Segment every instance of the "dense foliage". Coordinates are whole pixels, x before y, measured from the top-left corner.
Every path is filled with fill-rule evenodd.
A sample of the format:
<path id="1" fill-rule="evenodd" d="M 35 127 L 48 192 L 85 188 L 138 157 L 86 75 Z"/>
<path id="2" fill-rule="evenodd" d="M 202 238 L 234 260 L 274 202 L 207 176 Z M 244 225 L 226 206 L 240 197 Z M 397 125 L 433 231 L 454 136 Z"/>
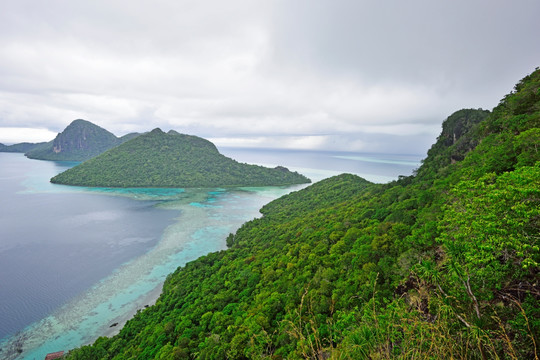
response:
<path id="1" fill-rule="evenodd" d="M 45 144 L 46 143 L 34 143 L 22 142 L 24 143 L 19 143 L 11 145 L 7 145 L 0 143 L 0 152 L 9 152 L 24 153 L 29 151 L 39 146 L 41 146 Z"/>
<path id="2" fill-rule="evenodd" d="M 89 159 L 138 135 L 134 133 L 118 138 L 113 134 L 106 130 L 88 121 L 79 119 L 73 121 L 63 132 L 58 134 L 54 140 L 31 149 L 26 152 L 26 156 L 33 159 L 63 161 L 83 161 Z"/>
<path id="3" fill-rule="evenodd" d="M 538 359 L 538 342 L 540 338 L 539 240 L 540 228 L 540 69 L 522 80 L 510 94 L 490 113 L 480 110 L 463 110 L 451 116 L 443 125 L 443 131 L 415 176 L 405 177 L 385 185 L 371 184 L 353 175 L 342 175 L 328 179 L 268 204 L 262 210 L 264 217 L 247 223 L 227 239 L 229 250 L 210 254 L 186 265 L 170 275 L 156 304 L 140 312 L 113 338 L 99 338 L 92 346 L 84 346 L 69 353 L 69 359 L 238 359 L 253 358 L 292 359 L 304 358 L 385 359 L 393 358 L 514 359 Z"/>
<path id="4" fill-rule="evenodd" d="M 304 176 L 281 167 L 272 169 L 260 166 L 239 163 L 219 153 L 216 147 L 210 142 L 199 137 L 180 134 L 173 131 L 166 133 L 157 128 L 149 133 L 142 135 L 62 173 L 51 179 L 53 183 L 84 186 L 117 187 L 178 187 L 182 188 L 228 186 L 259 186 L 295 184 L 310 182 Z"/>

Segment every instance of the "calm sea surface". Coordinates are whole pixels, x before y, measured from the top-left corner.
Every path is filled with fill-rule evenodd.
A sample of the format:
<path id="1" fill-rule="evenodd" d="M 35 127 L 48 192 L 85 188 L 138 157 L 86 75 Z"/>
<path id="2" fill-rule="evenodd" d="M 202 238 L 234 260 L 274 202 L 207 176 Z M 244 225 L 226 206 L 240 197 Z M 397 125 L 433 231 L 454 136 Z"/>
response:
<path id="1" fill-rule="evenodd" d="M 98 336 L 113 333 L 139 309 L 154 301 L 166 276 L 176 268 L 209 252 L 225 249 L 225 237 L 245 222 L 259 216 L 258 209 L 267 202 L 305 186 L 228 189 L 93 189 L 49 184 L 49 178 L 76 164 L 31 160 L 21 154 L 0 153 L 0 359 L 43 359 L 47 353 L 77 347 L 95 340 Z M 304 174 L 315 181 L 344 172 L 355 173 L 373 182 L 386 182 L 411 173 L 418 166 L 421 156 L 401 155 L 373 155 L 342 153 L 235 149 L 220 149 L 222 153 L 243 162 L 271 166 L 282 165 Z"/>

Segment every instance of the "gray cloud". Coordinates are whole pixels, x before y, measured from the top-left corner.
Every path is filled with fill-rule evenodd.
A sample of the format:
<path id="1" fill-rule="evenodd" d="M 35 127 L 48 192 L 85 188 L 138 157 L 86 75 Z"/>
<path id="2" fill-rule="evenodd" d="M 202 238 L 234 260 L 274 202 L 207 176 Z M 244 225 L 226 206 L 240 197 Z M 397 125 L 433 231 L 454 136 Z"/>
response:
<path id="1" fill-rule="evenodd" d="M 3 5 L 0 22 L 0 142 L 21 141 L 42 136 L 44 141 L 78 117 L 87 119 L 120 135 L 132 131 L 145 131 L 157 126 L 214 139 L 218 145 L 325 149 L 359 151 L 424 153 L 440 130 L 441 122 L 454 111 L 466 107 L 492 108 L 513 86 L 515 82 L 539 65 L 540 49 L 537 45 L 539 3 L 535 0 L 514 2 L 485 0 L 441 2 L 423 0 L 375 2 L 346 0 L 327 1 L 309 0 L 262 2 L 246 0 L 218 1 L 102 1 L 82 2 L 21 0 Z"/>

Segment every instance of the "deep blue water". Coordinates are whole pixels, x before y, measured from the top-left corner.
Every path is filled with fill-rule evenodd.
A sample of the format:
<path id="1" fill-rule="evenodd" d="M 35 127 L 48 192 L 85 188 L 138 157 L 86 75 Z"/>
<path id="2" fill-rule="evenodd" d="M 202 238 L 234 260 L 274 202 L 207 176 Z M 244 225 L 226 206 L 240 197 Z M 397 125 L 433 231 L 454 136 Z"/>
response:
<path id="1" fill-rule="evenodd" d="M 0 296 L 0 339 L 19 331 L 26 326 L 42 318 L 47 314 L 109 274 L 121 264 L 143 254 L 156 245 L 166 227 L 174 222 L 178 212 L 155 207 L 156 201 L 138 201 L 128 198 L 108 196 L 97 196 L 92 193 L 71 192 L 56 190 L 54 185 L 45 183 L 34 189 L 32 185 L 36 178 L 44 180 L 72 165 L 51 162 L 30 160 L 19 154 L 0 153 Z"/>
<path id="2" fill-rule="evenodd" d="M 258 209 L 268 202 L 282 195 L 305 186 L 229 189 L 92 189 L 49 184 L 50 177 L 76 164 L 31 160 L 20 154 L 0 153 L 0 349 L 0 358 L 43 359 L 48 352 L 65 350 L 91 342 L 98 336 L 111 333 L 110 323 L 124 322 L 138 309 L 155 299 L 166 276 L 180 266 L 209 252 L 225 249 L 225 237 L 247 221 L 260 215 Z M 387 182 L 401 175 L 410 175 L 418 165 L 420 157 L 409 155 L 376 155 L 318 152 L 231 149 L 219 149 L 222 153 L 243 162 L 272 166 L 283 165 L 302 173 L 315 181 L 344 172 L 355 173 L 373 182 Z M 22 347 L 23 354 L 11 357 L 6 356 L 16 347 Z"/>

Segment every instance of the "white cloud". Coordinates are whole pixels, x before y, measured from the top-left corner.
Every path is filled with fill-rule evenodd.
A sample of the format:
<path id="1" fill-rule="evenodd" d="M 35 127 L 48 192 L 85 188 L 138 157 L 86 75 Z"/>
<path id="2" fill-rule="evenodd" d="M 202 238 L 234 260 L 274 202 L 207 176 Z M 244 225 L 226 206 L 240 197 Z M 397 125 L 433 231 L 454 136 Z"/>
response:
<path id="1" fill-rule="evenodd" d="M 255 148 L 274 148 L 278 147 L 284 149 L 293 149 L 297 150 L 300 149 L 315 150 L 325 146 L 329 140 L 329 136 L 274 136 L 272 137 L 249 137 L 227 138 L 209 138 L 209 140 L 219 147 Z"/>
<path id="2" fill-rule="evenodd" d="M 538 66 L 540 48 L 534 46 L 540 27 L 535 15 L 540 12 L 540 4 L 533 0 L 516 3 L 492 1 L 438 3 L 416 0 L 405 3 L 396 1 L 380 3 L 340 0 L 330 2 L 314 0 L 259 2 L 247 0 L 218 1 L 164 0 L 152 3 L 124 0 L 80 2 L 22 0 L 4 5 L 0 21 L 0 127 L 45 128 L 57 133 L 76 118 L 88 119 L 118 135 L 160 127 L 215 139 L 234 146 L 245 146 L 376 151 L 406 151 L 414 141 L 416 151 L 424 152 L 439 131 L 441 122 L 454 111 L 466 107 L 492 108 L 518 80 Z M 27 140 L 25 133 L 20 132 L 20 141 Z"/>
<path id="3" fill-rule="evenodd" d="M 24 128 L 8 128 L 0 127 L 0 142 L 7 145 L 21 142 L 20 138 L 24 138 L 28 142 L 44 142 L 49 141 L 54 139 L 57 134 L 46 129 Z"/>

